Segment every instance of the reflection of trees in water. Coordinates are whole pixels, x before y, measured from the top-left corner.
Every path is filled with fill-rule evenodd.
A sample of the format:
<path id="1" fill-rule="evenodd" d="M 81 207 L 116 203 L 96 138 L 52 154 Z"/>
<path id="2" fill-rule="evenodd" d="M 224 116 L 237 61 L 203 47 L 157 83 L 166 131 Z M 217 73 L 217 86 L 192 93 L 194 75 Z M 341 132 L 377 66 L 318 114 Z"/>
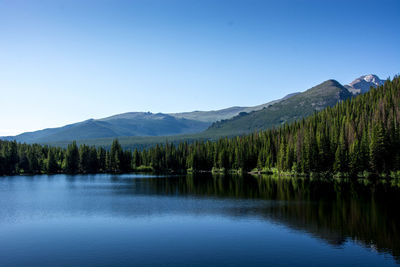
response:
<path id="1" fill-rule="evenodd" d="M 227 212 L 233 216 L 252 215 L 270 219 L 286 225 L 294 229 L 307 232 L 314 236 L 322 239 L 332 245 L 340 246 L 349 238 L 365 246 L 370 247 L 379 251 L 391 253 L 399 262 L 400 258 L 400 217 L 397 206 L 400 199 L 400 188 L 383 184 L 367 185 L 357 182 L 331 181 L 303 179 L 243 176 L 227 176 L 213 177 L 209 175 L 194 176 L 190 174 L 186 177 L 160 178 L 141 180 L 143 179 L 134 179 L 135 193 L 167 195 L 226 198 L 258 199 L 275 200 L 273 205 L 261 205 L 245 208 L 230 208 Z"/>

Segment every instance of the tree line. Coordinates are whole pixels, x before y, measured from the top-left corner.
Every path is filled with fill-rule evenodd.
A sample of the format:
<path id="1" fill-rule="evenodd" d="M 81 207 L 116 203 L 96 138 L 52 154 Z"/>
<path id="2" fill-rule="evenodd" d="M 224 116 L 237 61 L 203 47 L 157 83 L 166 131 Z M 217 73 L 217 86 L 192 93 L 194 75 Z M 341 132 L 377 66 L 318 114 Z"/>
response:
<path id="1" fill-rule="evenodd" d="M 312 172 L 343 173 L 355 176 L 365 171 L 380 174 L 389 174 L 400 169 L 400 79 L 397 75 L 391 80 L 387 80 L 384 85 L 351 99 L 339 103 L 333 107 L 329 107 L 308 117 L 293 123 L 285 124 L 280 127 L 233 138 L 222 138 L 216 141 L 199 141 L 192 143 L 183 142 L 176 145 L 168 143 L 158 144 L 151 148 L 142 150 L 123 150 L 118 140 L 114 140 L 109 150 L 99 147 L 83 145 L 79 146 L 74 142 L 66 148 L 52 147 L 35 144 L 31 145 L 8 141 L 0 141 L 0 175 L 9 175 L 24 173 L 87 173 L 110 172 L 128 172 L 136 170 L 171 171 L 209 171 L 214 169 L 219 171 L 236 170 L 248 171 L 253 170 L 275 170 L 307 174 Z"/>

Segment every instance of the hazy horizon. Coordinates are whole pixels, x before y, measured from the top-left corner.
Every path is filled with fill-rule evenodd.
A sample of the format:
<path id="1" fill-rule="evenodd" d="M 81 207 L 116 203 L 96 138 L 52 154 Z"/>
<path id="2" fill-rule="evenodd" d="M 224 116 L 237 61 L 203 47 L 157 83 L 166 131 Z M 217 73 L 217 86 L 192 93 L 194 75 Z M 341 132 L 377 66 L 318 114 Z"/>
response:
<path id="1" fill-rule="evenodd" d="M 236 106 L 253 106 L 277 99 L 297 91 L 303 91 L 328 79 L 335 79 L 345 85 L 361 75 L 376 74 L 382 79 L 398 74 L 400 69 L 399 36 L 396 32 L 400 23 L 398 16 L 400 2 L 396 1 L 184 1 L 34 1 L 0 1 L 0 81 L 2 114 L 0 136 L 15 135 L 23 132 L 56 127 L 93 118 L 101 118 L 127 112 L 173 113 L 200 110 L 215 110 Z"/>
<path id="2" fill-rule="evenodd" d="M 135 110 L 125 111 L 113 114 L 106 115 L 101 117 L 89 117 L 79 121 L 73 121 L 55 124 L 53 125 L 40 128 L 36 129 L 28 130 L 11 134 L 1 134 L 1 132 L 0 131 L 0 136 L 13 136 L 28 132 L 34 132 L 40 130 L 51 128 L 55 128 L 65 126 L 71 124 L 82 122 L 88 120 L 95 119 L 93 120 L 101 119 L 114 116 L 115 115 L 134 112 L 142 113 L 150 112 L 155 114 L 156 113 L 162 113 L 167 114 L 180 113 L 198 111 L 214 111 L 232 107 L 234 106 L 226 106 L 228 107 L 215 108 L 215 109 L 211 108 L 207 110 L 206 109 L 200 110 L 184 110 L 169 112 L 160 111 L 154 112 L 150 110 Z M 297 92 L 302 92 L 311 88 L 307 88 L 298 91 L 294 91 L 276 98 L 277 99 L 272 99 L 251 105 L 251 106 L 255 106 L 267 103 L 267 102 L 279 99 L 284 97 L 288 95 L 289 94 Z M 350 81 L 346 83 L 339 82 L 344 85 L 350 83 Z M 384 80 L 383 78 L 378 76 L 380 79 Z M 238 106 L 244 106 L 242 105 L 235 105 Z M 328 80 L 330 79 L 325 79 Z M 321 83 L 323 82 L 322 80 Z"/>

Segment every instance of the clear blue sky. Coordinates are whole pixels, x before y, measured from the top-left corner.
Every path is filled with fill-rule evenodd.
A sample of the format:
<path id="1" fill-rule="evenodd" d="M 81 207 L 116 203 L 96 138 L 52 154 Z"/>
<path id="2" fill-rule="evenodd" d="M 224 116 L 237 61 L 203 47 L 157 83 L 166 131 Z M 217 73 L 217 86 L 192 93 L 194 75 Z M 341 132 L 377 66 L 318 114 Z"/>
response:
<path id="1" fill-rule="evenodd" d="M 325 80 L 333 78 L 344 84 L 363 74 L 374 73 L 383 78 L 400 73 L 400 0 L 352 1 L 328 0 L 312 1 L 190 0 L 174 1 L 164 0 L 116 1 L 60 0 L 36 1 L 0 0 L 0 135 L 12 135 L 27 131 L 59 126 L 91 118 L 98 118 L 129 111 L 171 112 L 218 109 L 236 105 L 245 106 L 255 105 L 279 98 L 294 91 L 303 91 Z"/>

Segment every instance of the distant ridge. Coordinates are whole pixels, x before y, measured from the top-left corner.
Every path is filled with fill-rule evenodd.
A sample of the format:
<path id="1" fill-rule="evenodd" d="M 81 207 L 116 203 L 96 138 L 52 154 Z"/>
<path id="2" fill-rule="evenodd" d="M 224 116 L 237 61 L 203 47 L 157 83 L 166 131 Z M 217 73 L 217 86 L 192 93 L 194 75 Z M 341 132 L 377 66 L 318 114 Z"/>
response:
<path id="1" fill-rule="evenodd" d="M 259 110 L 289 98 L 300 93 L 296 92 L 287 95 L 280 99 L 268 102 L 267 103 L 251 107 L 241 107 L 237 106 L 219 110 L 213 111 L 198 111 L 178 113 L 173 113 L 168 114 L 177 118 L 182 118 L 201 121 L 206 122 L 210 122 L 210 124 L 217 121 L 231 118 L 237 115 L 242 112 L 249 112 Z"/>
<path id="2" fill-rule="evenodd" d="M 206 137 L 230 136 L 247 133 L 257 130 L 265 129 L 305 117 L 319 110 L 355 95 L 367 92 L 370 88 L 383 84 L 377 75 L 370 74 L 359 77 L 349 84 L 344 86 L 334 80 L 329 80 L 304 92 L 295 92 L 280 99 L 256 106 L 250 107 L 241 107 L 237 106 L 219 110 L 207 111 L 198 111 L 166 114 L 162 113 L 138 112 L 128 112 L 100 119 L 92 119 L 56 128 L 50 128 L 32 132 L 28 132 L 15 136 L 1 137 L 1 139 L 30 143 L 67 143 L 73 140 L 94 144 L 99 143 L 95 140 L 101 140 L 102 145 L 115 138 L 140 138 L 144 140 L 160 140 L 167 136 L 169 140 L 174 140 L 174 136 L 179 135 L 178 139 Z"/>
<path id="3" fill-rule="evenodd" d="M 125 136 L 163 136 L 180 134 L 185 133 L 194 133 L 204 131 L 209 125 L 209 123 L 184 119 L 178 119 L 167 114 L 156 113 L 158 114 L 139 112 L 121 114 L 102 119 L 96 120 L 92 119 L 77 123 L 72 124 L 57 128 L 52 128 L 31 132 L 24 133 L 16 136 L 2 138 L 8 140 L 15 140 L 20 142 L 35 143 L 43 143 L 73 140 L 81 140 L 103 138 L 113 138 Z"/>
<path id="4" fill-rule="evenodd" d="M 281 99 L 269 102 L 268 103 L 252 107 L 232 107 L 225 109 L 213 111 L 197 111 L 171 114 L 144 112 L 129 112 L 115 115 L 100 119 L 92 119 L 56 128 L 49 128 L 32 132 L 28 132 L 15 136 L 2 137 L 2 139 L 9 140 L 15 140 L 19 142 L 34 143 L 51 143 L 63 141 L 80 140 L 84 140 L 133 136 L 169 136 L 174 135 L 199 133 L 205 130 L 214 122 L 218 120 L 231 118 L 242 112 L 249 112 L 254 110 L 258 110 L 288 98 L 298 93 L 294 93 Z"/>

